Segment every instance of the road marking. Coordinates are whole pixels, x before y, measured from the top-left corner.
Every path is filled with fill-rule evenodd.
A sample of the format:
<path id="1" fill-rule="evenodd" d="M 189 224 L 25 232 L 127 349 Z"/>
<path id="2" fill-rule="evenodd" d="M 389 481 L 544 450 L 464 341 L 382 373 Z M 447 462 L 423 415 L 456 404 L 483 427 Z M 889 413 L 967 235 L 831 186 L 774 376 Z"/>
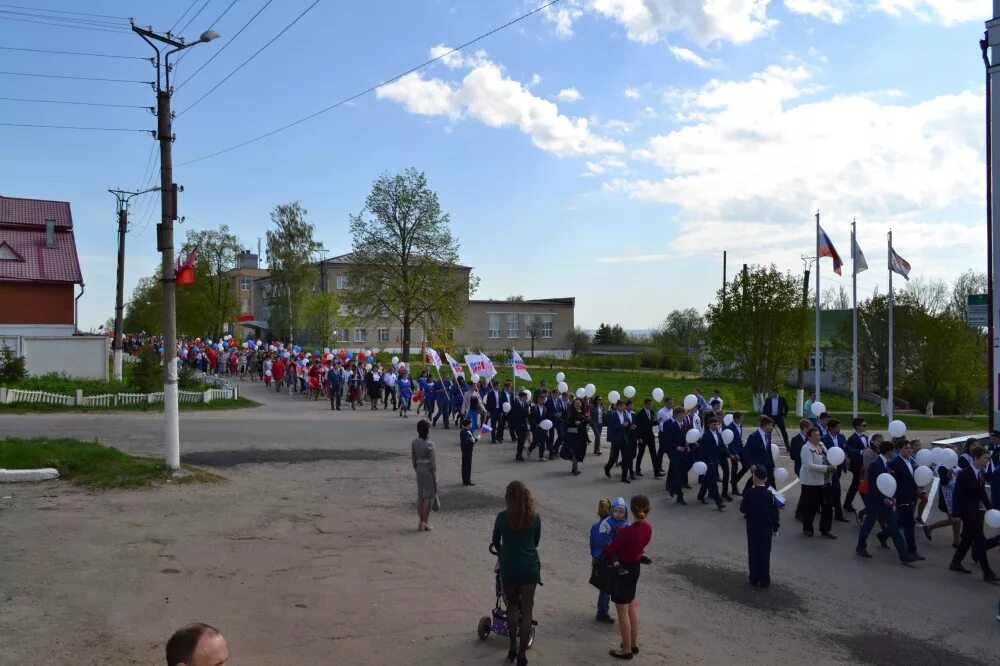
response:
<path id="1" fill-rule="evenodd" d="M 797 478 L 790 483 L 786 486 L 779 490 L 777 491 L 783 495 L 786 491 L 790 489 L 799 483 L 799 479 Z"/>

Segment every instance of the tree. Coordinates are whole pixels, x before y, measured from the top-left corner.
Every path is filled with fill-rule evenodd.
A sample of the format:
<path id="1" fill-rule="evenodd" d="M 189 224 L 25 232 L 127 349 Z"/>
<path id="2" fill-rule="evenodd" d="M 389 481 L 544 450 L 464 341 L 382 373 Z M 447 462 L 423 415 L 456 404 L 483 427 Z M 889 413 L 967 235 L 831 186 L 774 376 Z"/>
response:
<path id="1" fill-rule="evenodd" d="M 926 415 L 933 418 L 936 402 L 948 413 L 967 413 L 971 411 L 978 398 L 986 388 L 988 382 L 984 348 L 980 345 L 978 333 L 970 328 L 961 318 L 951 312 L 937 313 L 920 312 L 917 316 L 917 333 L 915 363 L 904 384 L 906 391 L 915 401 L 924 405 Z"/>
<path id="2" fill-rule="evenodd" d="M 7 344 L 3 344 L 0 348 L 0 382 L 5 383 L 14 383 L 27 378 L 26 359 L 24 356 L 17 356 L 11 348 Z"/>
<path id="3" fill-rule="evenodd" d="M 313 239 L 314 227 L 305 220 L 307 213 L 299 201 L 277 205 L 271 213 L 271 220 L 276 229 L 266 231 L 266 252 L 270 273 L 270 291 L 268 298 L 271 314 L 269 320 L 272 332 L 279 337 L 293 342 L 296 325 L 302 319 L 299 310 L 309 297 L 316 282 L 314 258 L 321 245 Z"/>
<path id="4" fill-rule="evenodd" d="M 940 313 L 946 309 L 950 299 L 948 287 L 943 281 L 926 279 L 916 276 L 908 281 L 903 291 L 921 311 L 933 314 Z"/>
<path id="5" fill-rule="evenodd" d="M 821 309 L 826 310 L 838 310 L 851 309 L 851 299 L 844 285 L 840 285 L 835 289 L 831 287 L 824 291 L 821 303 Z"/>
<path id="6" fill-rule="evenodd" d="M 611 326 L 601 323 L 594 336 L 592 342 L 596 345 L 619 345 L 626 344 L 628 337 L 623 328 L 617 324 Z"/>
<path id="7" fill-rule="evenodd" d="M 574 357 L 578 355 L 586 352 L 589 346 L 591 338 L 580 326 L 576 326 L 573 330 L 567 332 L 566 343 L 571 352 Z"/>
<path id="8" fill-rule="evenodd" d="M 196 332 L 210 335 L 214 338 L 223 332 L 224 325 L 235 320 L 239 306 L 231 279 L 224 274 L 236 267 L 241 247 L 235 234 L 225 224 L 217 229 L 188 230 L 182 251 L 187 253 L 197 246 L 198 250 L 194 284 L 179 286 L 178 301 L 194 298 L 199 302 L 200 314 L 190 324 L 200 325 L 202 330 Z"/>
<path id="9" fill-rule="evenodd" d="M 705 334 L 708 360 L 724 375 L 741 378 L 750 383 L 755 405 L 759 406 L 765 392 L 796 366 L 803 339 L 807 334 L 808 328 L 801 303 L 800 278 L 789 273 L 781 274 L 774 265 L 767 267 L 755 265 L 737 275 L 723 300 L 723 291 L 719 290 L 716 302 L 710 306 L 706 317 L 708 326 Z"/>
<path id="10" fill-rule="evenodd" d="M 968 322 L 967 309 L 967 299 L 970 294 L 984 294 L 988 293 L 987 277 L 985 272 L 980 272 L 969 269 L 955 280 L 948 305 L 948 311 L 959 317 L 964 321 Z"/>
<path id="11" fill-rule="evenodd" d="M 519 295 L 514 295 L 508 296 L 505 300 L 508 302 L 524 302 L 525 299 L 523 295 L 517 294 Z"/>
<path id="12" fill-rule="evenodd" d="M 681 350 L 688 355 L 692 354 L 693 344 L 699 341 L 705 330 L 705 319 L 695 308 L 689 308 L 682 310 L 673 310 L 652 334 L 652 343 L 666 353 L 673 353 Z"/>
<path id="13" fill-rule="evenodd" d="M 464 319 L 468 298 L 478 286 L 478 280 L 458 265 L 459 244 L 451 234 L 448 214 L 442 212 L 437 194 L 428 187 L 424 173 L 411 168 L 395 176 L 382 175 L 374 184 L 362 212 L 350 218 L 350 233 L 353 240 L 348 275 L 350 287 L 344 300 L 351 315 L 361 320 L 379 322 L 398 322 L 402 330 L 402 361 L 409 361 L 412 327 L 420 322 L 433 329 L 424 333 L 429 339 L 457 327 Z"/>
<path id="14" fill-rule="evenodd" d="M 162 314 L 163 310 L 162 289 L 158 267 L 153 275 L 143 277 L 139 279 L 126 306 L 123 324 L 124 331 L 135 333 L 145 332 L 151 334 L 156 334 L 162 331 Z"/>
<path id="15" fill-rule="evenodd" d="M 333 346 L 337 341 L 335 331 L 347 325 L 339 310 L 339 303 L 335 293 L 329 292 L 311 291 L 304 298 L 299 308 L 296 309 L 296 320 L 294 324 L 295 330 L 299 330 L 304 339 L 316 343 L 323 348 Z"/>
<path id="16" fill-rule="evenodd" d="M 530 338 L 531 350 L 531 357 L 534 358 L 535 343 L 536 339 L 540 338 L 543 332 L 543 326 L 541 320 L 538 316 L 533 316 L 525 323 L 525 333 Z"/>

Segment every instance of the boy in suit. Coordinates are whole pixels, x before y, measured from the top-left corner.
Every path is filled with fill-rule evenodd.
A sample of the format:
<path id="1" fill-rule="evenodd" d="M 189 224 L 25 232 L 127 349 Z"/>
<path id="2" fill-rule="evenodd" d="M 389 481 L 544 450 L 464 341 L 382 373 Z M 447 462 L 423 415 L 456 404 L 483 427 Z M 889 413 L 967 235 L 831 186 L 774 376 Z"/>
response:
<path id="1" fill-rule="evenodd" d="M 476 437 L 471 428 L 471 419 L 465 418 L 461 422 L 462 428 L 460 436 L 461 458 L 461 468 L 462 482 L 463 486 L 472 486 L 476 485 L 471 481 L 471 470 L 473 449 L 476 442 Z"/>
<path id="2" fill-rule="evenodd" d="M 528 424 L 529 406 L 527 400 L 528 392 L 521 392 L 517 399 L 512 403 L 512 407 L 508 417 L 508 425 L 510 429 L 512 438 L 516 439 L 516 456 L 515 460 L 523 462 L 524 447 L 528 432 Z"/>
<path id="3" fill-rule="evenodd" d="M 983 527 L 984 513 L 992 506 L 985 489 L 985 479 L 984 470 L 989 462 L 989 458 L 985 449 L 979 445 L 970 446 L 969 454 L 972 459 L 971 464 L 958 473 L 953 499 L 953 511 L 962 521 L 961 540 L 950 565 L 950 570 L 965 573 L 972 573 L 962 566 L 962 561 L 971 548 L 983 572 L 983 581 L 992 583 L 1000 580 L 992 570 L 987 559 Z"/>
<path id="4" fill-rule="evenodd" d="M 887 497 L 879 490 L 877 480 L 881 473 L 891 473 L 891 459 L 893 448 L 892 442 L 882 441 L 879 446 L 879 456 L 869 465 L 866 477 L 870 487 L 864 499 L 868 510 L 860 530 L 856 550 L 858 556 L 864 558 L 872 558 L 867 549 L 867 539 L 876 521 L 880 519 L 885 523 L 885 530 L 877 536 L 884 547 L 888 538 L 892 538 L 901 562 L 908 565 L 916 559 L 908 554 L 903 538 L 899 532 L 897 521 L 894 511 L 896 501 L 891 497 Z"/>
<path id="5" fill-rule="evenodd" d="M 852 503 L 857 494 L 863 469 L 863 454 L 868 447 L 869 439 L 866 433 L 867 423 L 864 418 L 858 417 L 852 420 L 853 433 L 847 440 L 846 450 L 849 469 L 852 475 L 851 483 L 844 498 L 843 511 L 850 513 L 856 513 Z"/>
<path id="6" fill-rule="evenodd" d="M 893 474 L 897 481 L 896 501 L 898 522 L 909 554 L 919 560 L 927 559 L 918 554 L 915 539 L 915 511 L 918 495 L 918 489 L 913 476 L 914 466 L 911 457 L 911 443 L 905 440 L 900 440 L 896 445 L 897 456 L 890 465 Z"/>
<path id="7" fill-rule="evenodd" d="M 611 446 L 608 463 L 603 467 L 606 477 L 611 478 L 611 469 L 618 460 L 619 456 L 624 453 L 627 421 L 624 412 L 624 403 L 620 399 L 615 404 L 613 409 L 608 412 L 606 420 L 608 430 L 607 439 Z M 623 482 L 628 483 L 627 472 L 623 466 Z"/>
<path id="8" fill-rule="evenodd" d="M 722 439 L 718 421 L 713 415 L 706 420 L 707 429 L 700 441 L 699 448 L 700 460 L 707 465 L 707 471 L 703 476 L 697 499 L 707 505 L 705 498 L 706 494 L 715 501 L 717 510 L 721 511 L 726 507 L 719 495 L 718 482 L 718 465 L 724 461 L 728 462 L 727 450 Z"/>
<path id="9" fill-rule="evenodd" d="M 663 423 L 664 442 L 669 461 L 666 482 L 666 488 L 672 497 L 676 496 L 678 505 L 687 505 L 682 495 L 688 470 L 687 459 L 689 451 L 682 425 L 686 411 L 681 405 L 673 409 L 672 418 Z"/>
<path id="10" fill-rule="evenodd" d="M 838 466 L 831 478 L 831 499 L 834 510 L 834 520 L 841 522 L 848 522 L 843 513 L 843 508 L 841 500 L 841 485 L 840 481 L 842 473 L 846 470 L 846 459 L 845 463 Z M 835 447 L 843 449 L 846 457 L 847 438 L 842 434 L 840 420 L 830 418 L 827 422 L 827 429 L 822 441 L 827 450 Z"/>
<path id="11" fill-rule="evenodd" d="M 780 523 L 779 512 L 773 495 L 766 486 L 767 478 L 766 471 L 758 467 L 753 474 L 754 486 L 744 494 L 740 506 L 740 510 L 746 521 L 748 549 L 749 583 L 753 586 L 768 587 L 770 583 L 770 573 L 769 568 L 772 537 L 778 534 Z"/>
<path id="12" fill-rule="evenodd" d="M 638 440 L 638 447 L 634 473 L 638 476 L 644 476 L 641 470 L 641 464 L 644 454 L 648 449 L 655 476 L 659 478 L 660 474 L 654 432 L 654 426 L 656 422 L 656 416 L 653 410 L 651 397 L 644 400 L 643 409 L 638 412 L 635 418 L 636 428 L 635 432 Z"/>
<path id="13" fill-rule="evenodd" d="M 789 411 L 787 402 L 784 397 L 779 395 L 777 388 L 772 387 L 769 396 L 765 398 L 762 410 L 762 414 L 771 418 L 772 422 L 782 434 L 783 441 L 787 448 L 789 440 L 785 426 L 785 418 Z"/>
<path id="14" fill-rule="evenodd" d="M 775 487 L 773 473 L 775 465 L 771 450 L 772 434 L 774 427 L 774 420 L 768 416 L 760 416 L 760 428 L 748 437 L 743 453 L 743 459 L 744 465 L 750 468 L 761 467 L 765 469 L 767 473 L 769 486 Z M 750 489 L 751 484 L 749 481 L 743 491 Z"/>
<path id="15" fill-rule="evenodd" d="M 727 427 L 733 434 L 733 439 L 729 446 L 731 474 L 730 473 L 731 494 L 737 496 L 741 494 L 738 488 L 738 483 L 749 470 L 742 462 L 742 456 L 744 447 L 743 436 L 743 413 L 738 411 L 732 413 L 732 422 Z"/>

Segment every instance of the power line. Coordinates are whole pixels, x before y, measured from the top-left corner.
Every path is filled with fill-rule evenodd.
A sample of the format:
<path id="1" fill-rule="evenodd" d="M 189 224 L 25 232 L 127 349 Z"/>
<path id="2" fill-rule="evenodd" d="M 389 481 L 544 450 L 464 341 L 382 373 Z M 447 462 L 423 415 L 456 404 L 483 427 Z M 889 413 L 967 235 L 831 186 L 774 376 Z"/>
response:
<path id="1" fill-rule="evenodd" d="M 178 34 L 183 34 L 189 25 L 203 12 L 206 7 L 212 0 L 205 0 L 204 4 L 199 8 L 197 12 L 191 16 L 186 23 L 182 26 L 178 32 Z"/>
<path id="2" fill-rule="evenodd" d="M 84 19 L 49 15 L 30 12 L 25 12 L 6 10 L 0 9 L 0 13 L 17 16 L 22 16 L 32 18 L 37 18 L 71 24 L 89 25 L 107 27 L 118 27 L 122 24 L 116 20 L 115 22 L 103 20 Z"/>
<path id="3" fill-rule="evenodd" d="M 20 72 L 0 71 L 0 75 L 22 76 L 33 77 L 78 80 L 108 82 L 137 83 L 150 85 L 152 82 L 146 81 L 117 79 L 94 77 L 86 77 L 66 75 L 56 75 L 37 73 L 26 73 Z"/>
<path id="4" fill-rule="evenodd" d="M 313 8 L 321 1 L 315 0 L 311 4 L 290 23 L 284 27 L 281 31 L 259 49 L 255 53 L 245 60 L 215 85 L 194 102 L 177 114 L 178 117 L 195 106 L 218 88 L 269 46 L 294 25 Z"/>
<path id="5" fill-rule="evenodd" d="M 54 54 L 80 56 L 101 57 L 106 58 L 131 59 L 148 61 L 152 58 L 111 54 L 105 54 L 82 52 L 72 52 L 30 48 L 16 47 L 0 46 L 0 50 L 6 50 Z"/>
<path id="6" fill-rule="evenodd" d="M 549 0 L 551 1 L 523 14 L 512 20 L 500 26 L 478 36 L 448 51 L 377 84 L 317 111 L 256 137 L 213 153 L 180 163 L 176 166 L 183 166 L 212 158 L 251 144 L 279 133 L 346 104 L 421 69 L 509 27 L 559 2 L 561 0 Z"/>
<path id="7" fill-rule="evenodd" d="M 0 101 L 4 101 L 30 103 L 37 103 L 60 104 L 91 106 L 101 107 L 122 108 L 150 109 L 154 108 L 149 106 L 86 102 L 82 101 L 59 100 L 43 99 L 16 98 L 12 97 L 0 97 Z"/>
<path id="8" fill-rule="evenodd" d="M 211 30 L 229 11 L 232 7 L 236 4 L 237 0 L 233 0 L 226 8 L 209 26 L 206 30 Z M 177 65 L 192 51 L 189 49 L 182 52 L 174 65 Z"/>
<path id="9" fill-rule="evenodd" d="M 191 75 L 186 78 L 186 79 L 174 88 L 176 92 L 201 71 L 229 46 L 232 42 L 236 40 L 243 31 L 270 5 L 273 0 L 267 0 L 263 6 L 241 27 L 239 31 L 220 48 L 204 63 Z"/>
<path id="10" fill-rule="evenodd" d="M 75 15 L 92 17 L 97 18 L 105 18 L 125 20 L 129 20 L 129 17 L 124 17 L 90 13 L 51 9 L 39 8 L 0 3 L 0 7 L 5 7 L 17 9 L 24 9 L 37 12 L 43 12 Z"/>
<path id="11" fill-rule="evenodd" d="M 122 30 L 107 28 L 103 28 L 46 21 L 19 18 L 7 16 L 0 16 L 0 20 L 22 22 L 59 27 L 93 31 L 122 34 L 129 34 L 129 30 Z"/>
<path id="12" fill-rule="evenodd" d="M 180 23 L 197 2 L 197 0 L 192 0 L 191 4 L 187 8 L 182 14 L 175 22 L 167 32 L 168 35 L 173 33 L 174 28 Z"/>
<path id="13" fill-rule="evenodd" d="M 105 131 L 136 132 L 148 133 L 151 131 L 146 129 L 124 128 L 95 127 L 83 126 L 71 126 L 43 124 L 28 124 L 0 122 L 0 126 L 35 128 L 62 129 L 74 130 Z"/>

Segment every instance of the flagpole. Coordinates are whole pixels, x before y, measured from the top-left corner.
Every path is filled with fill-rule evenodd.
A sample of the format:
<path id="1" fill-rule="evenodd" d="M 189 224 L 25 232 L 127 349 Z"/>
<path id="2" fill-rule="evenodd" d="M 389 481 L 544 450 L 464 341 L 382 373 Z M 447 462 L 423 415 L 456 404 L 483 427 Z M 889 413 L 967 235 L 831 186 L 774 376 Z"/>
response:
<path id="1" fill-rule="evenodd" d="M 818 210 L 815 216 L 816 220 L 816 290 L 815 313 L 815 353 L 814 357 L 815 371 L 815 387 L 816 401 L 820 401 L 820 301 L 821 297 L 820 286 L 820 214 Z"/>
<path id="2" fill-rule="evenodd" d="M 893 385 L 894 381 L 893 376 L 894 372 L 893 361 L 893 304 L 894 300 L 893 295 L 892 244 L 892 233 L 890 229 L 888 236 L 889 285 L 888 290 L 888 384 L 887 392 L 888 396 L 887 417 L 889 421 L 893 421 Z"/>
<path id="3" fill-rule="evenodd" d="M 512 353 L 511 356 L 512 378 L 512 390 L 515 397 L 517 395 L 516 388 L 516 379 L 517 377 L 515 364 L 514 355 L 517 351 L 511 348 Z"/>
<path id="4" fill-rule="evenodd" d="M 858 418 L 858 328 L 857 305 L 857 250 L 858 246 L 856 238 L 856 220 L 853 220 L 851 230 L 852 256 L 852 272 L 853 276 L 852 285 L 853 298 L 852 319 L 852 385 L 853 417 Z"/>

